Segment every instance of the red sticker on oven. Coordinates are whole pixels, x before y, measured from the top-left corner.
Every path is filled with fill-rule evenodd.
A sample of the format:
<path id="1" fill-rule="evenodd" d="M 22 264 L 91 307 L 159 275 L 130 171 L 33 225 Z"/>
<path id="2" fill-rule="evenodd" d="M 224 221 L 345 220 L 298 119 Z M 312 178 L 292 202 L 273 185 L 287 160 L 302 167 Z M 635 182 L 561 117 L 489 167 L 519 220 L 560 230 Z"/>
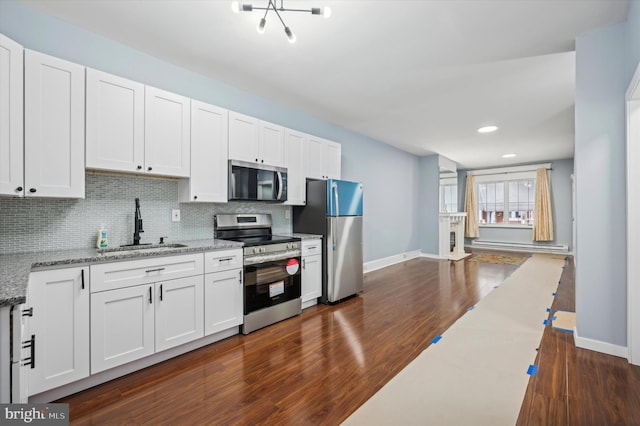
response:
<path id="1" fill-rule="evenodd" d="M 290 259 L 287 261 L 286 268 L 287 272 L 291 275 L 293 275 L 297 273 L 299 269 L 299 263 L 297 259 Z"/>

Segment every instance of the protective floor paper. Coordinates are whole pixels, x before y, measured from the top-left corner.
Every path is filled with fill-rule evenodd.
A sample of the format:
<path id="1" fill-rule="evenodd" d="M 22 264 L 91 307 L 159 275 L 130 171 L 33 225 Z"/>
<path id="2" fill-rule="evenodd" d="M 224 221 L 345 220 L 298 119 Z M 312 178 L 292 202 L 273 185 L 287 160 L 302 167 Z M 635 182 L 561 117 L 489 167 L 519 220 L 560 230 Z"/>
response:
<path id="1" fill-rule="evenodd" d="M 432 344 L 344 422 L 345 425 L 512 425 L 516 423 L 529 379 L 528 368 L 534 363 L 545 326 L 543 322 L 549 315 L 546 309 L 551 306 L 565 261 L 563 256 L 535 254 L 508 278 L 451 326 L 436 343 Z"/>

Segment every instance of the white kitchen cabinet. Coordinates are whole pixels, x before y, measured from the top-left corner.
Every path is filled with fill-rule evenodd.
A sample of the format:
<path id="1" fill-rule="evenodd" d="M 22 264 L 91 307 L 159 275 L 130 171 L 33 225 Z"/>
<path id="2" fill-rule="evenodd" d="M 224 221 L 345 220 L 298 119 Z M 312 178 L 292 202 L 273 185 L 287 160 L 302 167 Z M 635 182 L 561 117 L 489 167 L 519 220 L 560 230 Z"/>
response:
<path id="1" fill-rule="evenodd" d="M 181 177 L 190 177 L 190 102 L 189 98 L 149 86 L 145 86 L 145 134 L 144 138 L 145 170 L 151 174 Z"/>
<path id="2" fill-rule="evenodd" d="M 229 111 L 229 158 L 253 163 L 284 167 L 284 127 L 232 111 Z"/>
<path id="3" fill-rule="evenodd" d="M 205 336 L 241 325 L 243 321 L 243 251 L 240 247 L 235 249 L 223 250 L 205 253 L 205 286 L 204 290 L 205 310 Z"/>
<path id="4" fill-rule="evenodd" d="M 23 338 L 23 346 L 30 346 L 23 351 L 23 364 L 30 364 L 27 371 L 28 379 L 28 395 L 34 395 L 89 376 L 90 357 L 89 318 L 89 267 L 51 270 L 31 273 L 29 277 L 27 300 L 27 305 L 31 316 L 27 318 L 26 334 Z M 30 359 L 24 359 L 25 351 Z"/>
<path id="5" fill-rule="evenodd" d="M 284 167 L 285 161 L 284 136 L 284 127 L 264 121 L 260 121 L 259 129 L 260 127 L 259 152 L 260 162 L 266 164 L 274 166 Z"/>
<path id="6" fill-rule="evenodd" d="M 194 201 L 199 202 L 227 202 L 228 176 L 228 110 L 191 99 L 191 157 L 190 178 L 181 180 L 179 184 L 179 197 L 182 202 Z"/>
<path id="7" fill-rule="evenodd" d="M 306 201 L 306 178 L 304 175 L 304 150 L 307 138 L 306 134 L 289 129 L 285 129 L 285 166 L 287 169 L 287 178 L 288 182 L 287 191 L 287 205 L 305 205 Z"/>
<path id="8" fill-rule="evenodd" d="M 89 68 L 86 69 L 86 167 L 91 169 L 108 170 L 127 172 L 142 172 L 145 164 L 144 154 L 144 104 L 145 88 L 143 84 Z"/>
<path id="9" fill-rule="evenodd" d="M 175 256 L 156 257 L 119 262 L 91 265 L 91 373 L 93 374 L 121 365 L 203 336 L 203 275 L 204 269 L 202 253 Z"/>
<path id="10" fill-rule="evenodd" d="M 147 284 L 94 293 L 91 294 L 91 373 L 93 374 L 151 355 L 155 352 L 154 341 L 154 284 Z"/>
<path id="11" fill-rule="evenodd" d="M 155 284 L 156 305 L 155 310 L 155 351 L 158 352 L 204 337 L 203 275 L 198 275 L 190 277 L 160 282 Z"/>
<path id="12" fill-rule="evenodd" d="M 0 92 L 3 96 L 0 96 L 0 195 L 16 196 L 21 197 L 24 193 L 23 118 L 23 47 L 0 33 Z"/>
<path id="13" fill-rule="evenodd" d="M 309 136 L 306 143 L 305 148 L 304 173 L 305 177 L 315 179 L 340 179 L 341 175 L 341 145 L 337 143 L 313 136 Z"/>
<path id="14" fill-rule="evenodd" d="M 24 121 L 25 195 L 35 197 L 84 198 L 85 174 L 85 94 L 84 67 L 64 60 L 29 50 L 24 51 Z"/>
<path id="15" fill-rule="evenodd" d="M 322 296 L 322 240 L 318 239 L 302 240 L 302 252 L 301 293 L 302 309 L 317 304 L 317 299 Z"/>
<path id="16" fill-rule="evenodd" d="M 243 269 L 232 269 L 230 270 L 205 274 L 205 287 L 204 291 L 205 309 L 205 336 L 218 332 L 243 324 Z"/>

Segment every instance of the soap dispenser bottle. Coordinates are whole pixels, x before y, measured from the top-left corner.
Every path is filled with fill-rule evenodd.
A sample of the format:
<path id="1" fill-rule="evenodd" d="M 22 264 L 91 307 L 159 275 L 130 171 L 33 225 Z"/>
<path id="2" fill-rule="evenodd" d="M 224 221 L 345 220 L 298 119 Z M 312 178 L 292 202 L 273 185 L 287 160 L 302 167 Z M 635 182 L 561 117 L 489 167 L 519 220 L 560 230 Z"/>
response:
<path id="1" fill-rule="evenodd" d="M 108 248 L 107 231 L 104 226 L 103 224 L 99 230 L 98 229 L 98 234 L 96 247 L 99 249 L 104 249 Z"/>

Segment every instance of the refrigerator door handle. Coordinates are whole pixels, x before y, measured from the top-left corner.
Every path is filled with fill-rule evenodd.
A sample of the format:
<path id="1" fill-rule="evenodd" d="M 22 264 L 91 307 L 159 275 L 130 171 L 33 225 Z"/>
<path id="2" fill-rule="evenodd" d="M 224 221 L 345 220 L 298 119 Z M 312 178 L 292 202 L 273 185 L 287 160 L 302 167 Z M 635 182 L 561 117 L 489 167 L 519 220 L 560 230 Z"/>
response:
<path id="1" fill-rule="evenodd" d="M 335 205 L 335 209 L 336 217 L 340 215 L 339 205 L 339 201 L 337 183 L 333 181 L 332 185 L 332 189 L 334 198 Z M 335 250 L 337 243 L 337 239 L 336 232 L 332 232 L 332 250 Z"/>

